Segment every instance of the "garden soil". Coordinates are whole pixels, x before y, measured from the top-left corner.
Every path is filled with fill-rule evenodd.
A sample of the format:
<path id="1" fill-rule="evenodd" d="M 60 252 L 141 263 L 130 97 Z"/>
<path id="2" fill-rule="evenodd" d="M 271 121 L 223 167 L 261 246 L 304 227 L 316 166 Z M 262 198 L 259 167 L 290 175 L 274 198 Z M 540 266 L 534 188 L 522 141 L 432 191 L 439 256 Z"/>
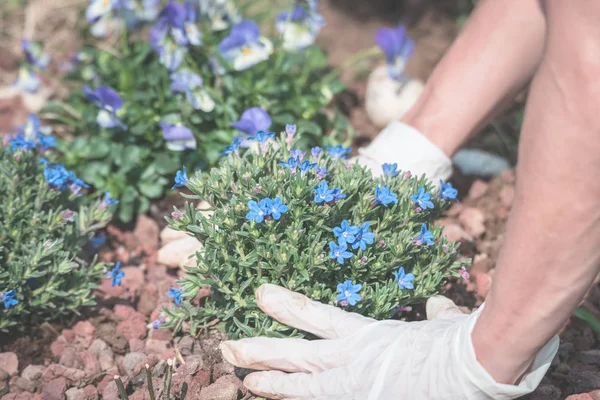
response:
<path id="1" fill-rule="evenodd" d="M 156 263 L 160 231 L 165 225 L 163 217 L 184 201 L 176 194 L 153 204 L 149 217 L 142 215 L 132 227 L 112 226 L 107 230 L 108 242 L 100 251 L 100 258 L 107 262 L 121 261 L 125 275 L 122 286 L 111 288 L 109 279 L 104 279 L 97 291 L 98 305 L 71 319 L 41 325 L 17 334 L 0 336 L 0 400 L 55 399 L 91 400 L 100 398 L 110 400 L 119 399 L 113 375 L 121 375 L 131 400 L 149 399 L 143 366 L 148 363 L 153 369 L 153 384 L 158 393 L 163 389 L 163 377 L 169 359 L 175 360 L 171 393 L 179 394 L 185 382 L 188 387 L 187 399 L 218 400 L 254 399 L 241 384 L 246 371 L 237 370 L 222 359 L 218 347 L 224 336 L 213 329 L 194 337 L 177 335 L 166 329 L 153 330 L 151 322 L 158 317 L 162 305 L 171 303 L 166 293 L 182 272 Z M 461 201 L 448 210 L 439 221 L 449 239 L 461 242 L 460 257 L 473 259 L 469 278 L 448 282 L 443 291 L 468 313 L 480 305 L 488 294 L 514 195 L 516 175 L 508 171 L 488 182 L 455 175 L 453 181 L 462 193 Z M 365 7 L 367 1 L 331 0 L 321 4 L 327 23 L 319 40 L 329 51 L 331 64 L 338 65 L 357 51 L 372 46 L 375 31 L 384 24 L 393 24 L 394 15 L 410 23 L 410 31 L 418 44 L 408 70 L 418 78 L 425 79 L 457 33 L 455 22 L 444 7 L 450 1 L 430 2 L 407 1 L 399 8 L 387 1 L 378 0 Z M 535 392 L 525 398 L 532 400 L 600 400 L 600 336 L 583 321 L 573 318 L 565 326 L 561 334 L 561 346 L 549 372 Z M 369 122 L 363 107 L 365 75 L 373 65 L 368 64 L 352 71 L 345 71 L 343 77 L 351 89 L 340 100 L 361 136 L 359 143 L 366 143 L 378 132 Z M 0 132 L 10 132 L 15 125 L 23 122 L 28 112 L 20 98 L 0 100 Z M 600 288 L 595 286 L 581 306 L 600 319 Z M 0 48 L 0 83 L 12 74 L 15 63 L 1 48 L 14 46 L 2 44 Z M 412 320 L 424 318 L 423 307 L 416 306 L 405 318 Z M 200 302 L 209 292 L 203 292 L 195 300 Z"/>

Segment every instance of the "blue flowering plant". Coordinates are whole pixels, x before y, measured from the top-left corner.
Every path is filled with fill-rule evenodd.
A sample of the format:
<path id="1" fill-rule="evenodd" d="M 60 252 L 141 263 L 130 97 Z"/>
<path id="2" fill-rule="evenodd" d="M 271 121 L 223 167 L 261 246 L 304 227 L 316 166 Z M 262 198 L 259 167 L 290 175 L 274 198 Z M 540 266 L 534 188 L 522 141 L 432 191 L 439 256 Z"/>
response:
<path id="1" fill-rule="evenodd" d="M 284 337 L 303 335 L 267 317 L 257 307 L 254 292 L 263 283 L 279 284 L 317 300 L 378 319 L 401 316 L 402 307 L 423 301 L 440 290 L 450 276 L 459 277 L 460 264 L 457 260 L 457 244 L 447 241 L 433 221 L 453 201 L 448 190 L 442 192 L 423 177 L 412 177 L 406 173 L 394 173 L 374 178 L 371 172 L 348 160 L 350 149 L 339 145 L 302 151 L 296 147 L 302 140 L 290 125 L 277 137 L 274 133 L 260 132 L 250 138 L 260 145 L 245 149 L 233 144 L 225 151 L 221 163 L 209 172 L 187 173 L 185 181 L 178 180 L 193 194 L 184 196 L 196 201 L 205 200 L 209 205 L 210 215 L 188 203 L 183 211 L 176 208 L 169 221 L 171 227 L 196 237 L 204 247 L 196 253 L 197 266 L 186 268 L 187 272 L 179 282 L 181 289 L 180 305 L 165 310 L 164 326 L 181 327 L 185 321 L 194 333 L 216 323 L 233 337 L 263 335 Z M 210 287 L 212 294 L 199 305 L 192 302 L 199 290 Z"/>
<path id="2" fill-rule="evenodd" d="M 218 161 L 225 146 L 238 137 L 242 148 L 250 146 L 248 139 L 259 131 L 268 131 L 273 124 L 302 119 L 297 128 L 302 135 L 305 147 L 341 140 L 354 133 L 345 115 L 339 111 L 332 100 L 344 87 L 328 64 L 325 52 L 314 42 L 324 22 L 314 1 L 294 3 L 289 10 L 275 11 L 270 17 L 254 20 L 240 11 L 235 0 L 171 0 L 167 2 L 108 0 L 91 0 L 86 14 L 94 33 L 106 33 L 117 29 L 127 38 L 110 51 L 95 46 L 93 40 L 72 59 L 72 72 L 66 76 L 73 93 L 67 101 L 51 103 L 44 111 L 44 116 L 62 125 L 75 139 L 60 144 L 66 166 L 73 169 L 95 188 L 102 191 L 109 190 L 119 199 L 118 216 L 123 221 L 130 221 L 136 214 L 148 211 L 151 200 L 163 197 L 169 188 L 169 178 L 182 164 L 195 169 L 208 169 Z M 125 16 L 150 25 L 149 33 L 134 32 Z"/>
<path id="3" fill-rule="evenodd" d="M 30 325 L 80 311 L 83 306 L 92 305 L 94 299 L 92 292 L 109 269 L 91 254 L 94 247 L 95 233 L 104 227 L 112 217 L 115 201 L 108 196 L 90 196 L 86 194 L 89 185 L 62 165 L 51 162 L 55 155 L 53 138 L 35 115 L 31 115 L 25 125 L 0 146 L 0 191 L 2 199 L 0 203 L 0 295 L 2 302 L 0 309 L 0 331 L 25 328 Z"/>

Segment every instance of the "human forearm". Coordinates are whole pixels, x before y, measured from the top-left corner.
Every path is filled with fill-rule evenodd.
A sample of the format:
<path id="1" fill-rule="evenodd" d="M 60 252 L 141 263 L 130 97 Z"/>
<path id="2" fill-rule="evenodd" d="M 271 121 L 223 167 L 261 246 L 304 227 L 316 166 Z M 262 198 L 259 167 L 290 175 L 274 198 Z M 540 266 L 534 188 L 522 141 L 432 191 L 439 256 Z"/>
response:
<path id="1" fill-rule="evenodd" d="M 467 138 L 504 104 L 518 93 L 530 79 L 542 56 L 545 32 L 545 19 L 538 0 L 486 0 L 478 6 L 458 38 L 435 69 L 417 103 L 404 117 L 403 121 L 419 130 L 447 154 L 451 156 Z"/>
<path id="2" fill-rule="evenodd" d="M 594 108 L 600 101 L 600 87 L 593 76 L 600 67 L 600 44 L 589 39 L 600 35 L 593 16 L 600 14 L 600 6 L 586 0 L 574 6 L 556 1 L 549 6 L 549 24 L 548 49 L 532 86 L 522 133 L 516 199 L 506 234 L 506 242 L 498 262 L 493 284 L 484 309 L 472 335 L 477 357 L 490 374 L 503 383 L 514 381 L 525 371 L 534 355 L 560 328 L 586 292 L 597 274 L 600 261 L 600 183 L 596 177 L 600 166 L 600 128 Z"/>

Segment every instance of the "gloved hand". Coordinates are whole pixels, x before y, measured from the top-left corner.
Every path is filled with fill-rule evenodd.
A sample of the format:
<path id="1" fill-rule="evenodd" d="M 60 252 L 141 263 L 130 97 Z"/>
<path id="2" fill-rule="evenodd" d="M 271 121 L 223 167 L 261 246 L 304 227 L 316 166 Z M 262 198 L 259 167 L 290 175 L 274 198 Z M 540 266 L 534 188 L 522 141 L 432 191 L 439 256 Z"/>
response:
<path id="1" fill-rule="evenodd" d="M 498 384 L 477 361 L 471 340 L 471 332 L 480 312 L 464 315 L 451 300 L 441 296 L 433 297 L 427 303 L 427 314 L 430 320 L 418 322 L 378 321 L 313 301 L 304 296 L 274 285 L 265 284 L 258 289 L 256 295 L 258 305 L 265 312 L 282 323 L 313 334 L 326 340 L 311 341 L 300 339 L 253 338 L 224 342 L 221 347 L 224 358 L 235 366 L 266 371 L 250 373 L 243 382 L 255 394 L 275 399 L 364 400 L 377 400 L 408 399 L 414 400 L 513 399 L 529 393 L 535 389 L 547 370 L 558 348 L 558 338 L 554 337 L 538 354 L 528 372 L 517 385 Z"/>
<path id="2" fill-rule="evenodd" d="M 362 165 L 370 169 L 374 176 L 380 176 L 382 172 L 382 164 L 387 163 L 392 164 L 397 162 L 399 170 L 408 171 L 417 176 L 424 174 L 433 182 L 437 184 L 440 179 L 447 180 L 452 173 L 452 162 L 446 154 L 415 128 L 400 122 L 391 122 L 367 147 L 358 149 L 359 154 L 355 159 Z"/>

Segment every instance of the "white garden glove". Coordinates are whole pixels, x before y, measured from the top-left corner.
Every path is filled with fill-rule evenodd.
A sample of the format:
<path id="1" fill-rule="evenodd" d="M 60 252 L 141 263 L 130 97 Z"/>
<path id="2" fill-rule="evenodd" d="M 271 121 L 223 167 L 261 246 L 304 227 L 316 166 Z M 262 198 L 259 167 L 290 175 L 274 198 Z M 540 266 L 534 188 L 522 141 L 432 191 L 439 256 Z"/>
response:
<path id="1" fill-rule="evenodd" d="M 362 165 L 371 170 L 374 176 L 380 176 L 382 172 L 382 165 L 386 163 L 398 163 L 398 169 L 404 172 L 408 171 L 417 176 L 424 174 L 433 182 L 437 184 L 440 179 L 447 180 L 452 173 L 452 162 L 446 154 L 415 128 L 400 122 L 391 122 L 367 147 L 358 149 L 359 154 L 355 159 Z"/>
<path id="2" fill-rule="evenodd" d="M 252 373 L 245 378 L 244 383 L 255 394 L 275 399 L 330 400 L 446 400 L 514 399 L 533 391 L 544 376 L 558 348 L 559 340 L 556 336 L 539 352 L 529 370 L 518 385 L 498 384 L 477 361 L 471 341 L 471 332 L 480 312 L 464 315 L 451 300 L 441 296 L 433 297 L 427 302 L 427 313 L 430 320 L 418 322 L 378 321 L 313 301 L 304 296 L 274 285 L 266 284 L 257 289 L 257 303 L 264 312 L 286 325 L 312 333 L 325 340 L 311 341 L 300 339 L 253 338 L 224 342 L 221 347 L 224 359 L 239 367 L 269 371 Z"/>

